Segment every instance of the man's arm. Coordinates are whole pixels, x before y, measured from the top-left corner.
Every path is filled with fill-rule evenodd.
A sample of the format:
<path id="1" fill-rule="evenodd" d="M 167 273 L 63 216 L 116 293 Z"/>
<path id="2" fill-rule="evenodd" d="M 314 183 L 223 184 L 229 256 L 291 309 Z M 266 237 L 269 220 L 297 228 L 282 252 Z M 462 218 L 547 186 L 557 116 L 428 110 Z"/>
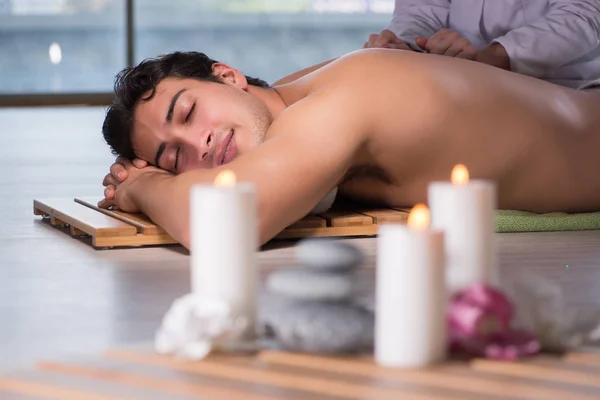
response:
<path id="1" fill-rule="evenodd" d="M 334 92 L 326 88 L 297 103 L 286 111 L 272 124 L 271 129 L 275 135 L 264 143 L 226 165 L 214 169 L 189 171 L 176 176 L 165 174 L 145 174 L 132 186 L 129 195 L 135 205 L 179 242 L 189 248 L 190 242 L 189 194 L 192 186 L 198 183 L 213 182 L 218 173 L 226 169 L 232 170 L 239 181 L 254 182 L 257 188 L 260 243 L 265 243 L 292 223 L 308 214 L 339 181 L 350 166 L 352 159 L 364 140 L 364 132 L 368 131 L 360 105 L 352 91 L 338 88 Z"/>
<path id="2" fill-rule="evenodd" d="M 322 62 L 298 71 L 284 77 L 273 83 L 272 86 L 278 86 L 286 84 L 294 81 L 327 65 L 332 62 L 338 58 L 334 58 L 329 60 Z"/>
<path id="3" fill-rule="evenodd" d="M 544 17 L 533 23 L 511 31 L 505 35 L 494 40 L 496 46 L 501 45 L 502 49 L 497 48 L 493 51 L 505 52 L 510 61 L 510 69 L 515 72 L 536 77 L 543 77 L 548 70 L 558 67 L 585 55 L 600 45 L 600 0 L 550 0 L 550 9 Z"/>
<path id="4" fill-rule="evenodd" d="M 416 43 L 416 38 L 421 37 L 428 38 L 432 36 L 437 32 L 448 27 L 448 23 L 450 8 L 450 0 L 396 0 L 393 17 L 387 29 L 395 33 L 397 37 L 407 43 L 415 50 L 421 51 L 419 46 Z"/>

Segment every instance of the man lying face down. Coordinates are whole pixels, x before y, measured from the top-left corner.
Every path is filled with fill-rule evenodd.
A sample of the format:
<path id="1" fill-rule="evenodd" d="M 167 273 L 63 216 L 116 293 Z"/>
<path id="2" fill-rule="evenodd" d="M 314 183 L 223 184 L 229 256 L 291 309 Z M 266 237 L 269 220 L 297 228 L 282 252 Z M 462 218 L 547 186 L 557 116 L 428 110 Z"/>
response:
<path id="1" fill-rule="evenodd" d="M 144 213 L 185 246 L 189 247 L 189 190 L 195 183 L 212 182 L 220 171 L 231 168 L 240 181 L 253 181 L 258 188 L 260 243 L 266 242 L 290 224 L 305 216 L 336 186 L 341 196 L 381 206 L 408 206 L 427 201 L 427 185 L 433 180 L 448 179 L 453 166 L 461 162 L 469 168 L 472 178 L 490 179 L 497 183 L 499 208 L 544 212 L 558 211 L 579 212 L 600 210 L 600 108 L 600 91 L 579 91 L 474 62 L 447 57 L 386 49 L 369 49 L 353 52 L 321 67 L 310 68 L 271 86 L 201 53 L 175 53 L 146 61 L 119 74 L 115 87 L 116 99 L 107 113 L 103 128 L 104 137 L 115 153 L 121 156 L 104 179 L 105 195 L 99 206 Z"/>

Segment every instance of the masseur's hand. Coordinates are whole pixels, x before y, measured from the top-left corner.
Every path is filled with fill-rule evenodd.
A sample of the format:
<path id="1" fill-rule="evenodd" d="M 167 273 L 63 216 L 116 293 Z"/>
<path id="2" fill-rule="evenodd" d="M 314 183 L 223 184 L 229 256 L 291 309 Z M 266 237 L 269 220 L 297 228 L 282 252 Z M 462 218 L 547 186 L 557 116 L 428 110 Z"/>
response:
<path id="1" fill-rule="evenodd" d="M 386 29 L 382 31 L 378 34 L 370 34 L 368 42 L 364 42 L 363 48 L 386 48 L 404 50 L 412 50 L 405 42 L 400 39 L 391 31 Z"/>
<path id="2" fill-rule="evenodd" d="M 456 32 L 448 29 L 442 29 L 429 38 L 420 37 L 416 39 L 416 44 L 421 48 L 429 53 L 472 60 L 474 60 L 477 54 L 477 49 L 471 44 L 469 40 L 465 38 Z"/>
<path id="3" fill-rule="evenodd" d="M 119 209 L 126 212 L 140 212 L 133 200 L 132 191 L 136 183 L 141 176 L 150 173 L 158 173 L 171 174 L 161 169 L 152 166 L 148 166 L 148 163 L 142 160 L 134 160 L 133 163 L 125 158 L 120 157 L 110 166 L 110 173 L 104 177 L 103 184 L 105 187 L 104 194 L 105 198 L 98 203 L 98 207 L 107 208 L 111 207 Z"/>

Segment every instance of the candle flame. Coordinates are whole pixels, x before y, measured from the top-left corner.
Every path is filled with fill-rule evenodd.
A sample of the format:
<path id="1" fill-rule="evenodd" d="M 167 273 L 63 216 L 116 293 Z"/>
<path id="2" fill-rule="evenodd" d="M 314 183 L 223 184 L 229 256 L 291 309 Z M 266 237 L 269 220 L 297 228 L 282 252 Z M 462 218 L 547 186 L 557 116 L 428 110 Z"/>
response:
<path id="1" fill-rule="evenodd" d="M 215 179 L 215 186 L 222 187 L 231 187 L 235 186 L 236 181 L 236 177 L 234 172 L 230 170 L 224 170 L 217 175 Z"/>
<path id="2" fill-rule="evenodd" d="M 468 183 L 470 179 L 468 169 L 462 164 L 457 164 L 453 169 L 451 175 L 451 182 L 454 184 L 459 185 L 463 185 Z"/>
<path id="3" fill-rule="evenodd" d="M 430 222 L 430 213 L 428 207 L 424 204 L 417 204 L 412 208 L 408 217 L 408 221 L 407 222 L 408 226 L 412 228 L 423 229 L 428 227 Z"/>

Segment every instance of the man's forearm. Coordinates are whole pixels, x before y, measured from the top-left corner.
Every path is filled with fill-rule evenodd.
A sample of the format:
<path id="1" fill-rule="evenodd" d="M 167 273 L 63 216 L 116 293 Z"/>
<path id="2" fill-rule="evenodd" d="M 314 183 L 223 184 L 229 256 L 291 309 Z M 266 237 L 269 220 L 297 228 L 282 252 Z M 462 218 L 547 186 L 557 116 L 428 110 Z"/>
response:
<path id="1" fill-rule="evenodd" d="M 163 173 L 150 173 L 140 177 L 135 183 L 135 187 L 131 188 L 131 194 L 133 203 L 138 207 L 140 211 L 146 215 L 155 223 L 162 228 L 172 237 L 184 246 L 189 249 L 189 188 L 185 185 L 178 184 L 177 176 Z"/>
<path id="2" fill-rule="evenodd" d="M 500 43 L 495 43 L 480 51 L 476 54 L 475 61 L 476 61 L 507 70 L 511 70 L 510 58 L 506 50 Z"/>
<path id="3" fill-rule="evenodd" d="M 495 38 L 493 42 L 503 45 L 507 50 L 511 60 L 511 70 L 518 73 L 544 79 L 549 71 L 561 67 L 588 54 L 598 47 L 600 32 L 600 0 L 549 0 L 548 8 L 541 17 L 529 24 L 513 29 L 502 36 Z"/>

